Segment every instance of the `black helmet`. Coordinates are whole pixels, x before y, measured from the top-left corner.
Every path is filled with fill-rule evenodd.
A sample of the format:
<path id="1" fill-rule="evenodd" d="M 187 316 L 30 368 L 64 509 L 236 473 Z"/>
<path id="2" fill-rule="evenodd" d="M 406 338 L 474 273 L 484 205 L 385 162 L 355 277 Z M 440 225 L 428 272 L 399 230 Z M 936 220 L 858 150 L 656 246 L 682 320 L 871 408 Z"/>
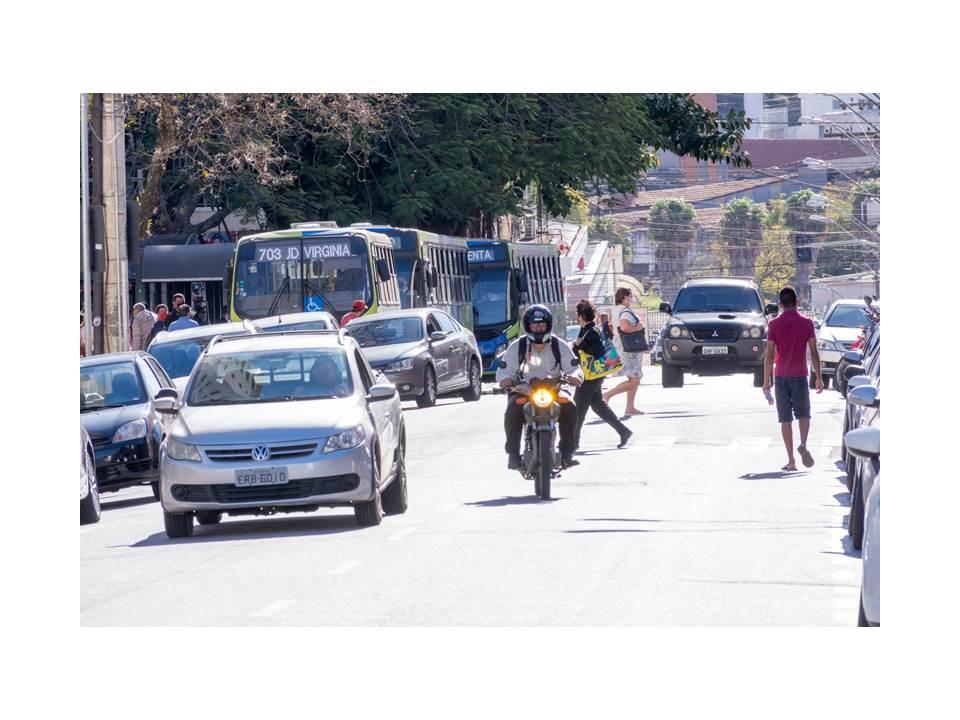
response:
<path id="1" fill-rule="evenodd" d="M 523 326 L 527 337 L 534 343 L 540 344 L 546 342 L 550 337 L 553 324 L 553 318 L 551 310 L 543 305 L 538 304 L 527 307 L 523 317 Z M 546 331 L 543 333 L 532 333 L 530 329 L 531 323 L 539 323 L 541 322 L 546 323 Z"/>

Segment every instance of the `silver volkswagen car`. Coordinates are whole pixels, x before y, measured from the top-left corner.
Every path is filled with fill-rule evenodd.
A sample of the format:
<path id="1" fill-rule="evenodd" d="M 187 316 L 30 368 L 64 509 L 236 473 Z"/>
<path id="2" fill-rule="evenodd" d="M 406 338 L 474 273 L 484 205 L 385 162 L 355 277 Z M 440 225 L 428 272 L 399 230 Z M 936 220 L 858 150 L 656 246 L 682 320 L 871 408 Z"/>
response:
<path id="1" fill-rule="evenodd" d="M 161 500 L 166 534 L 172 538 L 192 535 L 194 516 L 201 525 L 220 523 L 222 516 L 311 511 L 324 507 L 352 506 L 359 526 L 379 525 L 382 515 L 406 511 L 405 430 L 397 388 L 369 366 L 356 342 L 340 331 L 302 331 L 216 338 L 202 354 L 193 369 L 182 397 L 173 388 L 160 391 L 154 401 L 157 411 L 167 415 L 167 431 L 160 449 Z"/>

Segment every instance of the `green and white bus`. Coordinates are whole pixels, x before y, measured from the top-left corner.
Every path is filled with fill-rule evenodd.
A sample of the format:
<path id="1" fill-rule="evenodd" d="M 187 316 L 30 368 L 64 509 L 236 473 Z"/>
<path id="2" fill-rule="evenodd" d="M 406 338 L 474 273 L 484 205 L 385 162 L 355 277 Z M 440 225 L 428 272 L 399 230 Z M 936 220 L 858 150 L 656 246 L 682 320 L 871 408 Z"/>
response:
<path id="1" fill-rule="evenodd" d="M 473 331 L 477 339 L 483 362 L 485 379 L 491 379 L 495 372 L 498 358 L 521 332 L 521 318 L 527 306 L 539 303 L 550 308 L 554 316 L 554 332 L 563 338 L 566 322 L 565 291 L 558 250 L 556 245 L 516 243 L 488 240 L 468 240 L 468 253 L 474 321 Z"/>
<path id="2" fill-rule="evenodd" d="M 394 258 L 402 308 L 418 308 L 429 307 L 442 309 L 472 331 L 474 323 L 471 299 L 467 256 L 468 246 L 465 238 L 440 235 L 427 231 L 364 223 L 358 223 L 350 226 L 386 235 L 393 242 Z"/>
<path id="3" fill-rule="evenodd" d="M 275 231 L 244 237 L 238 241 L 233 261 L 227 268 L 223 286 L 230 289 L 230 320 L 252 319 L 309 311 L 328 311 L 340 321 L 356 300 L 363 300 L 369 313 L 400 308 L 400 300 L 392 241 L 384 235 L 361 228 L 338 228 L 334 222 L 294 223 L 289 230 Z"/>

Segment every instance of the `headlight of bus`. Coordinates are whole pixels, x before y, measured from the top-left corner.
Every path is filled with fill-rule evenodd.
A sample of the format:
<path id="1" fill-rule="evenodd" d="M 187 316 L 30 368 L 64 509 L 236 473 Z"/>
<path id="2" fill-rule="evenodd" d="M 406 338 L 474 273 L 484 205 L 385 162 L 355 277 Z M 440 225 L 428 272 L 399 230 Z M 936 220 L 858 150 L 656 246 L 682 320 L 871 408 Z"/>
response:
<path id="1" fill-rule="evenodd" d="M 178 441 L 172 437 L 168 437 L 165 441 L 166 454 L 172 459 L 180 461 L 185 461 L 202 462 L 202 459 L 196 446 Z"/>
<path id="2" fill-rule="evenodd" d="M 361 444 L 365 438 L 365 432 L 362 425 L 359 425 L 354 428 L 339 433 L 328 438 L 323 450 L 324 453 L 353 448 Z"/>
<path id="3" fill-rule="evenodd" d="M 550 406 L 554 400 L 554 394 L 545 388 L 540 388 L 533 392 L 532 399 L 533 404 L 540 408 L 545 408 Z"/>
<path id="4" fill-rule="evenodd" d="M 145 437 L 146 435 L 146 421 L 143 419 L 138 419 L 129 422 L 121 426 L 115 433 L 111 442 L 117 443 Z"/>

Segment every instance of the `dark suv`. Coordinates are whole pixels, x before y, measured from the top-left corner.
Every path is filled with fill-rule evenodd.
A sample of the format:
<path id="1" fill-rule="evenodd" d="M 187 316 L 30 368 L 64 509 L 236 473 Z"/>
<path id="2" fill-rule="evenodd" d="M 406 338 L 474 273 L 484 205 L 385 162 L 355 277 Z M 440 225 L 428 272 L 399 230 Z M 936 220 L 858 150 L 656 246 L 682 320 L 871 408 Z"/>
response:
<path id="1" fill-rule="evenodd" d="M 700 375 L 729 375 L 737 373 L 752 373 L 755 386 L 762 387 L 763 377 L 767 315 L 776 315 L 776 304 L 765 305 L 753 279 L 727 278 L 700 278 L 687 281 L 680 289 L 675 304 L 662 303 L 659 310 L 670 314 L 662 340 L 662 384 L 664 388 L 682 387 L 685 371 Z"/>

